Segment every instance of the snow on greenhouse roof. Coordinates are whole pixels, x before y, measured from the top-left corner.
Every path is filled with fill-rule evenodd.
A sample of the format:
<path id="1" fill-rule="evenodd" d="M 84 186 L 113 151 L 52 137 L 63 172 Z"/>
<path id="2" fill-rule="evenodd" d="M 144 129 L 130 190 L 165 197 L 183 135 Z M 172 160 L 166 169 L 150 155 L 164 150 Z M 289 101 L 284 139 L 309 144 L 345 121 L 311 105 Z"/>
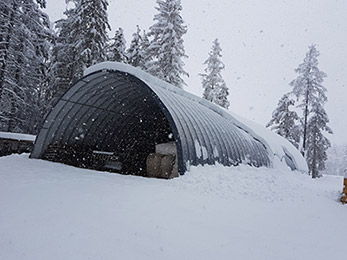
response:
<path id="1" fill-rule="evenodd" d="M 294 161 L 296 168 L 304 172 L 308 172 L 308 168 L 306 162 L 304 158 L 300 153 L 289 141 L 275 133 L 271 131 L 263 126 L 242 117 L 230 111 L 228 111 L 232 116 L 240 122 L 243 122 L 244 126 L 251 130 L 261 136 L 271 149 L 275 157 L 281 161 L 282 161 L 285 154 L 289 155 Z"/>

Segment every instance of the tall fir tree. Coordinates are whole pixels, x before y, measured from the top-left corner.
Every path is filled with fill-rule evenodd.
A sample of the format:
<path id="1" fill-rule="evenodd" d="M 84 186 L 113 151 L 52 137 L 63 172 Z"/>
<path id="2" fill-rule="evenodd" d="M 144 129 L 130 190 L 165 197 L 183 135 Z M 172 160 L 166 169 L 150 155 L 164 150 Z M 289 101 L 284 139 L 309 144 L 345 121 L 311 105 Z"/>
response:
<path id="1" fill-rule="evenodd" d="M 142 47 L 142 40 L 141 31 L 138 25 L 136 32 L 133 34 L 133 38 L 130 44 L 130 46 L 128 50 L 127 51 L 128 63 L 133 66 L 136 67 L 143 67 L 144 65 L 144 55 Z"/>
<path id="2" fill-rule="evenodd" d="M 271 127 L 270 129 L 288 140 L 297 148 L 299 147 L 300 137 L 300 126 L 298 125 L 299 117 L 296 112 L 289 108 L 294 106 L 295 102 L 291 97 L 290 99 L 290 93 L 284 95 L 279 101 L 277 107 L 272 114 L 272 118 L 266 127 Z"/>
<path id="3" fill-rule="evenodd" d="M 108 23 L 107 10 L 108 3 L 107 0 L 69 0 L 68 3 L 73 6 L 65 12 L 66 18 L 60 20 L 55 23 L 58 30 L 55 45 L 52 52 L 51 73 L 50 77 L 52 81 L 49 98 L 51 102 L 57 99 L 68 89 L 70 85 L 81 77 L 84 69 L 99 62 L 106 60 L 106 53 L 108 38 L 107 32 L 111 29 Z"/>
<path id="4" fill-rule="evenodd" d="M 51 23 L 47 14 L 45 14 L 42 10 L 46 5 L 46 0 L 36 0 L 37 4 L 33 3 L 28 9 L 23 11 L 27 14 L 25 23 L 28 24 L 28 28 L 32 33 L 32 40 L 35 53 L 31 56 L 29 56 L 34 70 L 33 75 L 35 75 L 36 79 L 32 84 L 31 91 L 27 93 L 27 103 L 29 106 L 26 111 L 25 117 L 28 122 L 25 132 L 37 133 L 41 126 L 43 121 L 46 107 L 45 98 L 49 85 L 48 76 L 50 53 L 49 53 L 52 45 L 53 35 L 53 31 L 50 25 Z"/>
<path id="5" fill-rule="evenodd" d="M 309 113 L 310 106 L 314 103 L 321 102 L 325 102 L 326 98 L 325 94 L 326 90 L 321 84 L 326 76 L 326 74 L 318 69 L 318 59 L 319 53 L 314 45 L 310 46 L 303 63 L 294 71 L 300 75 L 289 84 L 293 87 L 293 93 L 297 98 L 300 103 L 297 107 L 303 110 L 303 136 L 302 153 L 304 154 L 306 150 L 307 137 L 307 133 Z"/>
<path id="6" fill-rule="evenodd" d="M 0 129 L 5 131 L 14 132 L 36 133 L 42 118 L 42 101 L 46 86 L 48 55 L 52 33 L 48 17 L 42 10 L 45 6 L 46 2 L 44 0 L 30 1 L 23 1 L 5 0 L 0 2 L 0 108 Z"/>
<path id="7" fill-rule="evenodd" d="M 148 65 L 150 60 L 151 61 L 150 51 L 149 53 L 148 49 L 150 45 L 150 41 L 149 40 L 148 35 L 144 29 L 143 32 L 141 36 L 142 41 L 141 42 L 141 48 L 142 52 L 143 60 L 142 64 L 139 65 L 140 68 L 146 71 L 148 71 L 146 67 L 147 63 Z"/>
<path id="8" fill-rule="evenodd" d="M 53 47 L 51 53 L 51 59 L 49 76 L 49 80 L 50 84 L 48 92 L 46 96 L 46 102 L 51 106 L 56 102 L 58 98 L 62 95 L 73 82 L 76 81 L 78 76 L 75 74 L 79 67 L 77 60 L 77 52 L 74 48 L 74 39 L 71 33 L 71 26 L 77 17 L 76 12 L 76 8 L 72 7 L 63 12 L 66 17 L 55 22 L 55 26 L 57 31 Z"/>
<path id="9" fill-rule="evenodd" d="M 326 113 L 324 109 L 324 105 L 327 100 L 326 93 L 326 89 L 322 84 L 326 75 L 326 74 L 318 69 L 318 59 L 319 53 L 315 45 L 310 45 L 303 63 L 294 71 L 300 75 L 289 84 L 293 87 L 293 92 L 300 104 L 297 107 L 303 110 L 302 127 L 302 153 L 307 160 L 310 172 L 314 178 L 318 176 L 318 172 L 323 169 L 326 159 L 326 151 L 331 144 L 322 132 L 332 133 L 331 129 L 326 125 L 329 121 Z"/>
<path id="10" fill-rule="evenodd" d="M 150 39 L 150 44 L 146 50 L 147 52 L 146 56 L 150 57 L 146 62 L 145 66 L 148 72 L 153 75 L 180 88 L 186 85 L 181 76 L 188 76 L 188 73 L 183 68 L 184 64 L 182 58 L 188 57 L 186 56 L 183 44 L 184 42 L 182 37 L 188 31 L 181 16 L 182 6 L 180 0 L 157 0 L 158 7 L 156 7 L 159 13 L 154 16 L 155 24 L 150 27 L 148 35 Z"/>
<path id="11" fill-rule="evenodd" d="M 319 172 L 325 169 L 325 163 L 327 159 L 327 149 L 331 146 L 330 142 L 327 137 L 325 137 L 322 131 L 332 134 L 332 130 L 326 125 L 329 121 L 327 115 L 325 111 L 320 103 L 314 103 L 310 111 L 310 117 L 308 121 L 307 137 L 306 158 L 307 163 L 311 174 L 313 178 L 321 177 Z"/>
<path id="12" fill-rule="evenodd" d="M 207 66 L 205 70 L 206 74 L 199 74 L 202 78 L 202 85 L 204 89 L 203 98 L 204 98 L 218 105 L 227 109 L 230 104 L 228 100 L 229 91 L 227 86 L 224 80 L 221 75 L 222 69 L 223 71 L 225 67 L 223 63 L 220 59 L 222 57 L 221 52 L 222 50 L 218 41 L 218 39 L 215 39 L 207 60 L 203 63 Z"/>
<path id="13" fill-rule="evenodd" d="M 106 50 L 108 39 L 107 31 L 111 29 L 108 20 L 107 10 L 108 4 L 108 0 L 80 0 L 76 7 L 76 18 L 73 22 L 71 30 L 71 35 L 76 37 L 73 45 L 76 50 L 81 66 L 81 70 L 78 76 L 82 76 L 83 70 L 88 67 L 95 64 L 106 60 Z"/>
<path id="14" fill-rule="evenodd" d="M 115 32 L 115 36 L 111 39 L 111 43 L 108 49 L 108 60 L 120 62 L 127 63 L 128 59 L 126 52 L 126 41 L 124 37 L 123 29 L 121 28 L 120 28 Z"/>

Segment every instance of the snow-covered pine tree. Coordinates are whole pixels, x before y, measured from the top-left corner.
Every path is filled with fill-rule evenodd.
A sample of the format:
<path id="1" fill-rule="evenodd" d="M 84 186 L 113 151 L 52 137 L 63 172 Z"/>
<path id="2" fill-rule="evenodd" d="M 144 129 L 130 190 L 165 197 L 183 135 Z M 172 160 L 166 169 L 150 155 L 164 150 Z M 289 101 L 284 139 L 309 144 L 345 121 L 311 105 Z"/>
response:
<path id="1" fill-rule="evenodd" d="M 45 98 L 49 84 L 48 79 L 49 61 L 50 57 L 49 53 L 52 45 L 53 35 L 53 31 L 51 28 L 51 23 L 47 14 L 45 14 L 42 10 L 46 5 L 46 0 L 36 0 L 37 4 L 33 3 L 29 6 L 28 1 L 25 9 L 24 7 L 22 11 L 26 14 L 25 19 L 26 17 L 25 23 L 30 31 L 31 31 L 32 45 L 34 52 L 31 56 L 27 55 L 29 58 L 33 72 L 31 77 L 34 76 L 32 84 L 30 88 L 31 91 L 26 93 L 27 104 L 30 106 L 25 109 L 24 117 L 26 120 L 26 124 L 23 130 L 24 132 L 37 133 L 41 126 L 44 116 L 46 107 Z M 28 81 L 27 81 L 22 84 L 28 84 Z"/>
<path id="2" fill-rule="evenodd" d="M 182 58 L 188 57 L 186 56 L 183 44 L 183 36 L 187 31 L 186 25 L 185 25 L 180 13 L 182 9 L 181 0 L 157 0 L 158 7 L 156 7 L 159 13 L 154 16 L 155 24 L 150 27 L 148 35 L 151 39 L 148 47 L 146 56 L 151 57 L 151 59 L 148 59 L 145 66 L 148 72 L 153 75 L 182 89 L 185 83 L 181 76 L 188 76 L 188 74 L 183 68 L 184 64 Z"/>
<path id="3" fill-rule="evenodd" d="M 23 28 L 21 20 L 20 3 L 8 0 L 0 2 L 0 62 L 1 66 L 0 77 L 0 126 L 2 131 L 14 131 L 16 126 L 20 120 L 18 113 L 21 105 L 24 106 L 26 102 L 20 97 L 24 96 L 25 92 L 20 86 L 19 81 L 20 74 L 19 73 L 23 66 L 24 41 L 26 37 L 25 31 Z"/>
<path id="4" fill-rule="evenodd" d="M 207 60 L 203 63 L 207 66 L 205 70 L 206 74 L 199 74 L 202 78 L 202 85 L 204 89 L 203 98 L 204 98 L 218 105 L 227 109 L 230 105 L 227 99 L 229 94 L 227 85 L 221 75 L 222 69 L 223 71 L 225 67 L 223 63 L 220 59 L 222 57 L 221 52 L 222 50 L 218 41 L 218 39 L 215 39 Z"/>
<path id="5" fill-rule="evenodd" d="M 146 66 L 147 65 L 148 65 L 152 59 L 148 50 L 150 44 L 149 40 L 148 35 L 144 29 L 141 38 L 142 39 L 141 43 L 141 47 L 143 59 L 143 63 L 138 66 L 145 71 L 149 71 L 148 70 Z"/>
<path id="6" fill-rule="evenodd" d="M 76 12 L 76 8 L 71 7 L 64 12 L 64 14 L 66 17 L 55 22 L 55 26 L 57 31 L 56 36 L 52 50 L 51 54 L 51 58 L 49 78 L 50 86 L 49 91 L 46 95 L 46 101 L 51 107 L 56 101 L 67 89 L 80 75 L 74 75 L 80 66 L 77 61 L 77 53 L 74 48 L 75 40 L 71 33 L 71 27 L 77 17 Z"/>
<path id="7" fill-rule="evenodd" d="M 141 31 L 138 25 L 137 24 L 137 29 L 135 33 L 133 34 L 133 38 L 130 44 L 130 46 L 128 50 L 127 51 L 128 63 L 133 66 L 136 67 L 143 67 L 144 65 L 144 56 L 142 48 L 142 37 L 140 33 Z"/>
<path id="8" fill-rule="evenodd" d="M 318 69 L 318 59 L 319 53 L 315 46 L 316 45 L 311 45 L 302 64 L 301 63 L 295 71 L 300 75 L 289 84 L 293 87 L 293 93 L 297 98 L 300 103 L 297 107 L 303 110 L 302 127 L 302 135 L 303 141 L 301 150 L 307 161 L 312 177 L 319 177 L 318 171 L 324 169 L 324 165 L 326 158 L 326 150 L 331 145 L 327 138 L 323 135 L 322 130 L 328 133 L 332 133 L 331 129 L 326 125 L 329 121 L 326 113 L 324 109 L 324 105 L 327 100 L 326 93 L 326 89 L 322 84 L 323 81 L 326 74 Z"/>
<path id="9" fill-rule="evenodd" d="M 294 106 L 295 102 L 294 100 L 290 98 L 290 93 L 284 95 L 279 101 L 277 107 L 272 114 L 272 118 L 266 127 L 271 127 L 270 129 L 274 131 L 278 134 L 290 141 L 297 149 L 300 141 L 300 127 L 298 124 L 299 118 L 296 112 L 289 109 L 292 106 Z"/>
<path id="10" fill-rule="evenodd" d="M 327 159 L 327 155 L 326 151 L 331 145 L 328 139 L 323 135 L 322 130 L 328 133 L 332 133 L 332 130 L 326 125 L 329 121 L 326 113 L 323 107 L 320 103 L 314 103 L 310 112 L 310 117 L 308 121 L 307 136 L 306 159 L 312 178 L 320 177 L 319 171 L 325 170 L 325 163 Z"/>
<path id="11" fill-rule="evenodd" d="M 326 76 L 326 74 L 318 69 L 318 59 L 319 53 L 314 45 L 310 45 L 307 53 L 303 63 L 294 71 L 300 75 L 289 84 L 293 87 L 293 93 L 297 98 L 300 103 L 297 107 L 303 109 L 303 136 L 302 153 L 304 154 L 306 150 L 307 138 L 307 133 L 309 114 L 310 106 L 315 103 L 320 102 L 324 104 L 327 99 L 325 95 L 326 89 L 321 84 Z"/>
<path id="12" fill-rule="evenodd" d="M 108 39 L 107 31 L 110 30 L 107 15 L 107 8 L 108 4 L 107 0 L 67 0 L 70 7 L 65 13 L 66 18 L 57 21 L 56 26 L 58 30 L 55 45 L 52 52 L 51 75 L 51 90 L 48 98 L 51 102 L 59 98 L 72 83 L 82 77 L 84 69 L 99 62 L 106 60 L 106 50 Z"/>
<path id="13" fill-rule="evenodd" d="M 99 62 L 106 60 L 106 50 L 108 39 L 107 31 L 111 29 L 108 20 L 107 10 L 108 2 L 107 0 L 78 0 L 76 7 L 76 19 L 74 19 L 71 29 L 71 36 L 75 37 L 74 47 L 77 52 L 77 57 L 81 67 L 76 71 L 79 77 L 82 76 L 84 69 Z"/>
<path id="14" fill-rule="evenodd" d="M 5 0 L 0 2 L 0 107 L 0 129 L 5 131 L 16 132 L 35 133 L 42 116 L 41 106 L 42 96 L 45 91 L 46 83 L 45 79 L 47 70 L 48 52 L 50 45 L 51 36 L 50 23 L 48 17 L 42 10 L 45 5 L 45 0 L 29 1 L 21 1 Z"/>
<path id="15" fill-rule="evenodd" d="M 115 32 L 115 36 L 111 39 L 111 43 L 108 49 L 108 60 L 120 62 L 127 63 L 128 60 L 126 52 L 126 41 L 124 37 L 123 29 L 121 28 L 120 28 Z"/>

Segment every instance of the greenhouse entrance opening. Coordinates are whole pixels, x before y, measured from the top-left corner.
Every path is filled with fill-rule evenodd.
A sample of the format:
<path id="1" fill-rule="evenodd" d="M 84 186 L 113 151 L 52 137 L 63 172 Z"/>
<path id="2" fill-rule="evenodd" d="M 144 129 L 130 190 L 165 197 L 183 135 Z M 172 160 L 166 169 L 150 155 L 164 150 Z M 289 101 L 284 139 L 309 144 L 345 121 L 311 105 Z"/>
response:
<path id="1" fill-rule="evenodd" d="M 84 93 L 80 96 L 76 93 L 76 99 L 63 100 L 69 108 L 59 112 L 62 120 L 55 122 L 55 141 L 48 144 L 43 155 L 43 159 L 64 163 L 80 167 L 144 176 L 148 176 L 147 171 L 148 167 L 147 163 L 148 155 L 156 153 L 156 145 L 166 143 L 175 143 L 174 134 L 166 117 L 155 95 L 143 82 L 123 73 L 112 73 L 110 80 L 102 84 L 90 84 L 84 87 Z"/>

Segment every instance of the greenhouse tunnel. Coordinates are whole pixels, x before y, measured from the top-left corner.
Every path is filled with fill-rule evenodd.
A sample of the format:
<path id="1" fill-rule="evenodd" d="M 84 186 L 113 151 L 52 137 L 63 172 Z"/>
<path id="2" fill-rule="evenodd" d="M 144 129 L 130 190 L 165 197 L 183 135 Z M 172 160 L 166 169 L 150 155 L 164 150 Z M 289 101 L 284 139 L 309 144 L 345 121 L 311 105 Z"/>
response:
<path id="1" fill-rule="evenodd" d="M 92 169 L 105 169 L 105 158 L 111 158 L 112 164 L 107 170 L 136 175 L 146 176 L 146 159 L 150 153 L 154 153 L 158 144 L 174 142 L 177 148 L 178 172 L 183 175 L 190 165 L 209 164 L 219 163 L 228 166 L 244 163 L 256 166 L 267 166 L 271 165 L 266 145 L 247 131 L 233 122 L 233 118 L 219 108 L 209 102 L 159 80 L 140 70 L 124 64 L 112 63 L 113 69 L 107 68 L 110 63 L 99 65 L 68 89 L 49 113 L 36 139 L 31 158 L 40 158 Z"/>

